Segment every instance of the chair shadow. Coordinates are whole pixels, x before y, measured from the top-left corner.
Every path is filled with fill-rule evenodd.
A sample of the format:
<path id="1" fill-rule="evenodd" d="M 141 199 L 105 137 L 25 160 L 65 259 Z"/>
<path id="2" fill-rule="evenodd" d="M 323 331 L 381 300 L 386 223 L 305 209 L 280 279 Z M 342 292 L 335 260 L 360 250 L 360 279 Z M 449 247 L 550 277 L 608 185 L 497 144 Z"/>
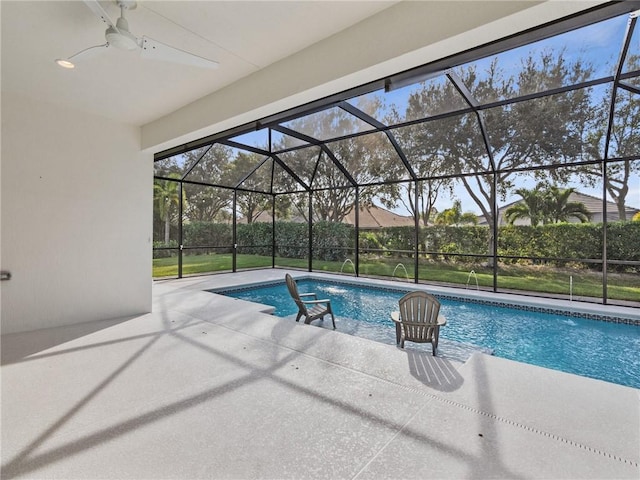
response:
<path id="1" fill-rule="evenodd" d="M 459 374 L 455 365 L 449 360 L 445 358 L 437 356 L 433 356 L 430 351 L 430 346 L 428 352 L 407 347 L 403 350 L 407 355 L 408 364 L 411 375 L 425 385 L 433 389 L 444 392 L 451 392 L 460 388 L 464 382 L 463 377 Z"/>

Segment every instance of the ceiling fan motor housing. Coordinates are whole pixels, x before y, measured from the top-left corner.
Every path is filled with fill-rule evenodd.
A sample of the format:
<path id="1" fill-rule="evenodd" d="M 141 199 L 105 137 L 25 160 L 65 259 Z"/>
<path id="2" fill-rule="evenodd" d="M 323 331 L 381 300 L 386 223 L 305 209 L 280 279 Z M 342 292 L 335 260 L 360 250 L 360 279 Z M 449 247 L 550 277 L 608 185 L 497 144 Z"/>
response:
<path id="1" fill-rule="evenodd" d="M 107 28 L 105 35 L 107 42 L 114 47 L 125 50 L 136 50 L 139 46 L 137 38 L 129 32 L 129 28 L 127 20 L 123 17 L 119 17 L 116 23 L 116 28 L 111 26 Z"/>

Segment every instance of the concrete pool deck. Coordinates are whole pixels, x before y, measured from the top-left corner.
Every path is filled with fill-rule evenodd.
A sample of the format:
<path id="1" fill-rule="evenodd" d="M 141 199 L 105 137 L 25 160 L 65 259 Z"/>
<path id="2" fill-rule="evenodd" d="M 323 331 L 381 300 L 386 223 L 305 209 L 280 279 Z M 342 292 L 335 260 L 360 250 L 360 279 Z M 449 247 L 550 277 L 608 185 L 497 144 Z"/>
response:
<path id="1" fill-rule="evenodd" d="M 285 270 L 265 270 L 159 282 L 154 283 L 154 311 L 147 315 L 2 336 L 2 478 L 181 478 L 346 478 L 640 478 L 640 390 L 478 354 L 463 362 L 411 348 L 400 349 L 321 328 L 299 324 L 263 313 L 265 307 L 209 293 L 203 290 L 283 278 Z"/>

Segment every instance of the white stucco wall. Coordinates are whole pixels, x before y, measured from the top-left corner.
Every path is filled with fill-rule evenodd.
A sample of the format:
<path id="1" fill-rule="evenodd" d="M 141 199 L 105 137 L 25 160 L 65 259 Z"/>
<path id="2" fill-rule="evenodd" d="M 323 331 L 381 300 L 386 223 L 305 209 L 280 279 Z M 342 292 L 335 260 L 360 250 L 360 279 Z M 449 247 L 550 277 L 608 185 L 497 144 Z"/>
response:
<path id="1" fill-rule="evenodd" d="M 111 318 L 150 311 L 151 304 L 152 155 L 140 153 L 140 128 L 2 93 L 1 195 L 1 253 L 2 269 L 12 271 L 13 278 L 0 284 L 2 334 Z"/>

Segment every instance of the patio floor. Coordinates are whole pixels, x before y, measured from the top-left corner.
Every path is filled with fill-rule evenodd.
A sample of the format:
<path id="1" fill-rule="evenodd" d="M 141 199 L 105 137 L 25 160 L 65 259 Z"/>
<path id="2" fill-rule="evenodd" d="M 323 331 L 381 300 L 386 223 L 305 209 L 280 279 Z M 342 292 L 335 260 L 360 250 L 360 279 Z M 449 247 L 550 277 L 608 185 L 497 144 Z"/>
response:
<path id="1" fill-rule="evenodd" d="M 284 277 L 284 270 L 267 270 L 154 283 L 154 312 L 144 315 L 2 337 L 2 478 L 136 478 L 350 479 L 385 478 L 612 478 L 640 478 L 640 390 L 589 379 L 480 354 L 463 363 L 444 355 L 438 358 L 415 348 L 400 349 L 313 326 L 301 325 L 263 313 L 260 306 L 202 291 L 207 288 Z"/>

